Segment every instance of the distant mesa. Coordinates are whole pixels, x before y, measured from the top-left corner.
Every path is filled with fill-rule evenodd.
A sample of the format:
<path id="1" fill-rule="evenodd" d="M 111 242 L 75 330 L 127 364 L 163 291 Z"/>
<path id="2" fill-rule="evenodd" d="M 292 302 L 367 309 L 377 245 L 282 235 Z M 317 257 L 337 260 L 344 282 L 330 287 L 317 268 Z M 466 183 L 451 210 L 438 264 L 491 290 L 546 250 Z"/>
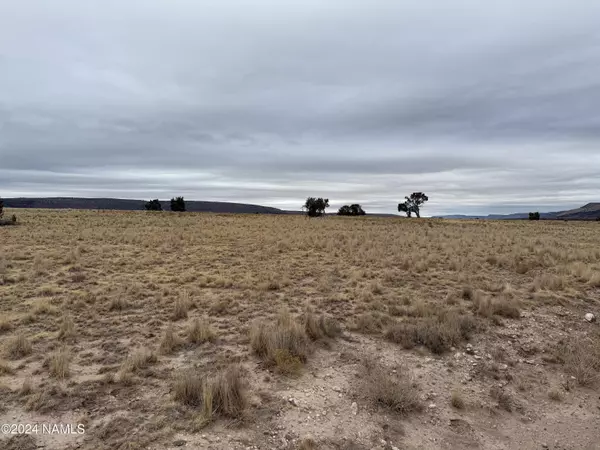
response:
<path id="1" fill-rule="evenodd" d="M 588 203 L 588 204 L 576 209 L 554 212 L 540 213 L 540 218 L 547 220 L 600 220 L 600 203 Z M 473 219 L 496 220 L 511 220 L 528 219 L 529 212 L 523 213 L 516 213 L 504 215 L 497 215 L 491 214 L 486 216 L 466 215 L 452 215 L 436 216 L 436 218 L 455 219 Z"/>
<path id="2" fill-rule="evenodd" d="M 118 199 L 108 198 L 81 198 L 56 197 L 52 198 L 4 198 L 5 207 L 12 208 L 39 208 L 62 209 L 122 210 L 145 210 L 144 206 L 147 200 Z M 269 214 L 286 214 L 286 211 L 276 208 L 250 204 L 222 202 L 196 201 L 190 201 L 186 200 L 186 211 L 195 212 L 234 213 L 247 213 L 252 214 L 256 213 Z M 163 210 L 170 211 L 170 201 L 166 200 L 161 202 Z"/>

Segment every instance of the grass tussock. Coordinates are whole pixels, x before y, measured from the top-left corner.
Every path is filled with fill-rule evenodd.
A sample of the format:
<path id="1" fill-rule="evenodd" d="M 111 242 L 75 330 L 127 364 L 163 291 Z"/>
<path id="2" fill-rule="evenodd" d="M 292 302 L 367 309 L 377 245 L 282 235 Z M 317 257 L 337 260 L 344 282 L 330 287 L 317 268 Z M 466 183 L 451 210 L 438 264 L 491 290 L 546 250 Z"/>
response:
<path id="1" fill-rule="evenodd" d="M 600 380 L 600 335 L 596 335 L 586 339 L 580 338 L 558 347 L 556 357 L 559 362 L 563 363 L 566 372 L 574 376 L 578 384 L 582 386 L 589 386 L 593 385 Z"/>
<path id="2" fill-rule="evenodd" d="M 13 330 L 13 326 L 9 319 L 5 317 L 1 318 L 0 319 L 0 334 L 9 332 Z"/>
<path id="3" fill-rule="evenodd" d="M 381 332 L 383 328 L 391 322 L 392 318 L 385 314 L 381 313 L 377 311 L 371 311 L 369 312 L 358 315 L 352 328 L 354 330 L 366 334 L 376 334 Z"/>
<path id="4" fill-rule="evenodd" d="M 49 372 L 52 377 L 60 379 L 64 379 L 70 377 L 70 367 L 71 355 L 67 348 L 62 348 L 50 354 L 48 363 L 49 367 Z"/>
<path id="5" fill-rule="evenodd" d="M 7 341 L 6 346 L 6 352 L 7 356 L 11 359 L 20 359 L 26 357 L 32 353 L 32 345 L 28 339 L 22 334 L 18 334 Z"/>
<path id="6" fill-rule="evenodd" d="M 519 304 L 516 300 L 512 299 L 510 295 L 502 295 L 496 298 L 492 298 L 478 291 L 472 298 L 473 310 L 477 315 L 484 317 L 491 318 L 495 315 L 515 319 L 521 316 Z"/>
<path id="7" fill-rule="evenodd" d="M 404 349 L 410 349 L 416 346 L 421 345 L 429 349 L 432 353 L 440 354 L 470 338 L 472 332 L 476 330 L 478 325 L 474 317 L 467 315 L 461 315 L 456 312 L 452 311 L 450 312 L 444 312 L 437 316 L 412 322 L 399 322 L 392 325 L 385 331 L 385 338 L 392 342 L 400 344 Z"/>
<path id="8" fill-rule="evenodd" d="M 172 325 L 169 325 L 165 331 L 162 337 L 159 348 L 161 353 L 166 354 L 170 354 L 172 353 L 183 344 L 182 339 L 176 334 L 174 329 Z"/>
<path id="9" fill-rule="evenodd" d="M 423 407 L 415 384 L 407 372 L 401 371 L 394 373 L 388 369 L 372 361 L 368 360 L 364 364 L 364 371 L 361 386 L 361 391 L 372 403 L 389 409 L 397 413 L 404 415 L 414 412 L 421 411 Z"/>
<path id="10" fill-rule="evenodd" d="M 210 378 L 195 371 L 185 371 L 176 376 L 173 389 L 175 400 L 192 407 L 199 407 L 201 411 L 201 418 L 203 422 L 211 422 L 215 416 L 219 416 L 236 419 L 241 418 L 247 406 L 247 402 L 242 368 L 238 365 L 231 365 Z"/>
<path id="11" fill-rule="evenodd" d="M 338 322 L 333 318 L 322 315 L 317 316 L 312 310 L 308 309 L 305 313 L 302 319 L 306 333 L 314 342 L 326 338 L 334 338 L 340 335 L 342 331 Z"/>
<path id="12" fill-rule="evenodd" d="M 281 311 L 274 322 L 259 321 L 253 324 L 250 331 L 250 344 L 252 351 L 262 359 L 269 366 L 277 368 L 282 373 L 290 374 L 297 373 L 312 351 L 311 340 L 306 331 L 306 325 L 300 323 L 287 311 Z M 324 331 L 318 327 L 319 333 Z"/>
<path id="13" fill-rule="evenodd" d="M 14 370 L 7 362 L 0 360 L 0 376 L 5 375 L 12 375 L 14 372 Z"/>
<path id="14" fill-rule="evenodd" d="M 122 311 L 128 308 L 129 307 L 129 303 L 124 297 L 118 296 L 112 298 L 109 304 L 109 311 Z"/>
<path id="15" fill-rule="evenodd" d="M 460 410 L 464 409 L 466 405 L 466 403 L 461 393 L 457 390 L 453 390 L 451 394 L 451 403 L 452 407 L 453 407 Z"/>
<path id="16" fill-rule="evenodd" d="M 180 320 L 187 319 L 190 306 L 188 298 L 184 297 L 185 298 L 178 298 L 175 302 L 173 307 L 173 311 L 171 316 L 172 320 L 176 321 Z"/>
<path id="17" fill-rule="evenodd" d="M 149 350 L 145 349 L 139 349 L 131 353 L 123 363 L 120 369 L 121 374 L 129 374 L 136 373 L 148 368 L 153 364 L 155 364 L 158 360 L 157 355 L 153 352 Z"/>
<path id="18" fill-rule="evenodd" d="M 61 323 L 58 334 L 58 340 L 72 340 L 75 336 L 75 324 L 71 316 L 65 313 L 62 318 Z"/>
<path id="19" fill-rule="evenodd" d="M 189 343 L 196 344 L 200 344 L 206 342 L 210 342 L 215 341 L 216 335 L 209 322 L 207 318 L 194 318 L 188 328 L 187 333 L 187 339 Z"/>

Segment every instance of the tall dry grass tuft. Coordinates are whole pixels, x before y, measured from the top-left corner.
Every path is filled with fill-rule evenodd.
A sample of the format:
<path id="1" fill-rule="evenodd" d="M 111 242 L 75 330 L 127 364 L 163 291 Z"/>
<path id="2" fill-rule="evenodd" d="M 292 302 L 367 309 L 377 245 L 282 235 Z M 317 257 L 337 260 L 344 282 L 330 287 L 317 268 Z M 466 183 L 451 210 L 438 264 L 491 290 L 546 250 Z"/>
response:
<path id="1" fill-rule="evenodd" d="M 272 323 L 264 321 L 255 322 L 250 331 L 250 345 L 253 352 L 264 360 L 266 364 L 277 368 L 280 372 L 290 374 L 297 373 L 302 364 L 306 361 L 312 350 L 310 339 L 305 331 L 306 327 L 296 321 L 288 311 L 281 311 L 276 320 Z"/>
<path id="2" fill-rule="evenodd" d="M 6 352 L 8 357 L 12 359 L 20 359 L 25 357 L 32 353 L 32 345 L 28 339 L 22 334 L 18 334 L 7 341 L 6 346 Z"/>
<path id="3" fill-rule="evenodd" d="M 203 317 L 204 318 L 194 318 L 188 328 L 187 333 L 187 339 L 189 343 L 196 344 L 200 344 L 206 342 L 212 342 L 217 337 L 209 322 L 207 318 Z"/>
<path id="4" fill-rule="evenodd" d="M 210 422 L 214 416 L 220 416 L 237 419 L 241 418 L 247 406 L 247 401 L 242 367 L 238 365 L 232 365 L 212 376 L 208 377 L 195 371 L 188 371 L 178 374 L 175 379 L 173 390 L 175 400 L 193 407 L 200 407 L 202 412 L 202 421 L 206 423 Z"/>

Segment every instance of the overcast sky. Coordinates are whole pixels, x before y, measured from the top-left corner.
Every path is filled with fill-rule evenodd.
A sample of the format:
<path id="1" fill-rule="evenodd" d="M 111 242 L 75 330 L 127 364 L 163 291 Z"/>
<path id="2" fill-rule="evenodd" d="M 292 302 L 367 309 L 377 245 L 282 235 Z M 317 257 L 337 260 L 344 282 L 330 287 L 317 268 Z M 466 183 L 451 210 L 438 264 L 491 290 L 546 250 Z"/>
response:
<path id="1" fill-rule="evenodd" d="M 589 0 L 362 0 L 242 1 L 220 0 L 0 0 L 0 196 L 103 196 L 146 199 L 184 195 L 186 199 L 245 202 L 298 210 L 307 196 L 328 196 L 333 208 L 358 201 L 369 212 L 396 212 L 397 203 L 413 191 L 424 191 L 431 197 L 422 214 L 491 213 L 565 209 L 600 199 L 600 2 Z"/>

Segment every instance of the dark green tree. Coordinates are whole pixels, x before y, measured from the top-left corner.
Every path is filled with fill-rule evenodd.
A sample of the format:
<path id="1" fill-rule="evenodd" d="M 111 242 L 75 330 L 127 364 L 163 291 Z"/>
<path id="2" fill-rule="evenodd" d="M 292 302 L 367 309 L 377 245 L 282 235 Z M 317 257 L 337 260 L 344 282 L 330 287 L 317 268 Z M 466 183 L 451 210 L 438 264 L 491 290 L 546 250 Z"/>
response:
<path id="1" fill-rule="evenodd" d="M 186 210 L 185 202 L 183 197 L 176 197 L 171 199 L 170 203 L 171 211 L 181 212 L 185 212 Z"/>
<path id="2" fill-rule="evenodd" d="M 405 197 L 405 202 L 398 204 L 398 211 L 406 213 L 407 217 L 411 217 L 413 212 L 420 219 L 420 209 L 423 204 L 428 201 L 428 196 L 421 192 L 414 192 L 409 196 Z"/>
<path id="3" fill-rule="evenodd" d="M 0 198 L 0 218 L 4 217 L 3 216 L 3 211 L 4 203 L 1 197 Z"/>
<path id="4" fill-rule="evenodd" d="M 302 209 L 305 210 L 308 217 L 319 217 L 325 214 L 325 209 L 329 207 L 329 201 L 328 199 L 309 197 L 306 201 Z"/>
<path id="5" fill-rule="evenodd" d="M 159 200 L 158 199 L 154 199 L 147 202 L 146 202 L 144 206 L 146 210 L 151 211 L 162 211 L 162 206 Z"/>
<path id="6" fill-rule="evenodd" d="M 345 205 L 341 207 L 338 211 L 338 215 L 349 216 L 361 216 L 366 214 L 365 212 L 359 204 L 354 204 L 350 205 Z"/>
<path id="7" fill-rule="evenodd" d="M 540 213 L 538 212 L 530 212 L 529 215 L 529 220 L 540 220 Z"/>

